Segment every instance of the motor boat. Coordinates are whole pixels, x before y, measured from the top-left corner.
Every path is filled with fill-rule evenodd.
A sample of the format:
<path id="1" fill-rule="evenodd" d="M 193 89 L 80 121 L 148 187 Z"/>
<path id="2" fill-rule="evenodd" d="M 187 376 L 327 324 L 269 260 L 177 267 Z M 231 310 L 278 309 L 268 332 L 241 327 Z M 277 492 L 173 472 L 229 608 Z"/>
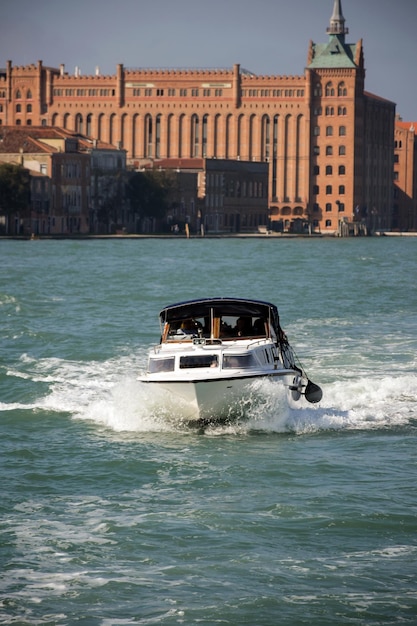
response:
<path id="1" fill-rule="evenodd" d="M 179 402 L 188 421 L 215 421 L 231 418 L 236 408 L 256 395 L 255 388 L 258 381 L 266 379 L 284 384 L 289 400 L 298 401 L 302 395 L 310 402 L 315 403 L 320 401 L 322 394 L 320 387 L 309 380 L 300 364 L 296 363 L 295 355 L 280 325 L 278 310 L 275 305 L 263 301 L 224 297 L 192 300 L 170 305 L 164 308 L 159 315 L 161 330 L 160 343 L 150 349 L 147 372 L 138 379 L 145 383 L 167 391 L 171 394 L 171 398 Z"/>

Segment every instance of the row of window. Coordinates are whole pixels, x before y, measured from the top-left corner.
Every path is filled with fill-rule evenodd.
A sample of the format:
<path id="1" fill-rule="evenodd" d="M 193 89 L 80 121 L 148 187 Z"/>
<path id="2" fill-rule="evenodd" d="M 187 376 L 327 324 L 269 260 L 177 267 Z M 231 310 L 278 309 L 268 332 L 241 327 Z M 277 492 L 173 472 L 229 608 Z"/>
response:
<path id="1" fill-rule="evenodd" d="M 22 99 L 22 91 L 19 89 L 18 89 L 15 94 L 15 98 L 18 99 Z M 32 99 L 32 94 L 30 89 L 28 89 L 26 93 L 26 99 Z M 0 97 L 7 97 L 6 96 L 5 91 L 3 96 L 2 96 L 0 92 Z"/>
<path id="2" fill-rule="evenodd" d="M 339 165 L 338 168 L 338 175 L 345 175 L 346 173 L 346 169 L 344 165 Z M 327 165 L 325 169 L 325 174 L 328 175 L 332 175 L 333 173 L 333 166 L 329 165 Z M 313 170 L 313 174 L 315 175 L 319 175 L 320 173 L 320 168 L 318 165 L 314 165 Z"/>
<path id="3" fill-rule="evenodd" d="M 325 190 L 326 195 L 332 195 L 333 191 L 333 186 L 331 185 L 327 185 L 326 188 L 326 192 Z M 340 195 L 344 195 L 345 193 L 345 185 L 339 185 L 338 190 L 338 194 Z M 318 185 L 313 185 L 313 195 L 319 195 L 320 191 L 320 189 Z"/>
<path id="4" fill-rule="evenodd" d="M 174 88 L 165 89 L 161 88 L 154 90 L 151 88 L 133 88 L 132 92 L 133 96 L 138 97 L 140 96 L 151 97 L 155 95 L 158 97 L 162 97 L 166 95 L 169 97 L 175 97 L 178 91 L 180 97 L 187 97 L 189 92 L 192 97 L 197 97 L 201 94 L 199 88 L 194 88 L 190 90 L 184 88 L 177 90 Z M 219 97 L 223 95 L 223 89 L 219 88 L 214 89 L 206 88 L 202 90 L 203 97 L 209 97 L 213 95 L 216 97 Z"/>
<path id="5" fill-rule="evenodd" d="M 346 146 L 342 145 L 341 144 L 338 148 L 338 152 L 339 156 L 343 156 L 346 155 Z M 333 146 L 330 145 L 326 146 L 325 151 L 326 156 L 332 156 L 333 154 Z M 320 155 L 320 146 L 314 146 L 313 149 L 313 154 L 316 156 Z"/>
<path id="6" fill-rule="evenodd" d="M 345 211 L 345 206 L 344 202 L 336 201 L 337 209 L 339 213 Z M 331 203 L 326 203 L 325 207 L 325 211 L 330 213 L 333 209 L 333 207 Z M 320 208 L 319 204 L 315 203 L 313 206 L 313 211 L 315 212 L 319 212 Z"/>
<path id="7" fill-rule="evenodd" d="M 25 105 L 17 104 L 16 105 L 16 113 L 19 113 L 23 111 L 23 108 L 21 108 Z M 27 104 L 26 107 L 26 112 L 31 113 L 32 111 L 32 104 Z M 0 110 L 2 110 L 2 105 L 0 105 Z"/>
<path id="8" fill-rule="evenodd" d="M 155 95 L 159 97 L 165 96 L 172 97 L 176 96 L 178 91 L 180 97 L 188 97 L 189 93 L 192 97 L 197 97 L 201 95 L 208 97 L 214 96 L 219 97 L 223 96 L 223 88 L 212 89 L 208 88 L 203 89 L 195 88 L 190 89 L 184 88 L 179 89 L 171 88 L 167 89 L 161 88 L 154 89 L 150 88 L 132 88 L 132 95 L 136 97 L 144 96 L 151 97 Z M 244 97 L 304 97 L 304 89 L 243 89 L 240 94 Z M 69 96 L 86 97 L 90 97 L 115 96 L 115 89 L 89 89 L 81 88 L 77 89 L 71 88 L 54 88 L 53 95 L 57 97 Z M 21 93 L 19 90 L 16 94 L 17 99 L 21 99 Z M 28 94 L 27 98 L 33 97 Z"/>
<path id="9" fill-rule="evenodd" d="M 326 126 L 325 131 L 325 135 L 328 136 L 333 136 L 334 132 L 334 130 L 333 126 Z M 344 126 L 339 126 L 338 133 L 339 136 L 346 136 L 346 127 Z M 314 137 L 315 136 L 319 136 L 320 134 L 320 126 L 315 126 L 313 130 Z"/>
<path id="10" fill-rule="evenodd" d="M 334 116 L 335 114 L 335 107 L 331 106 L 326 106 L 325 109 L 325 115 L 328 116 Z M 337 109 L 337 115 L 340 116 L 346 116 L 347 114 L 347 108 L 343 106 L 338 106 Z M 317 107 L 319 108 L 314 109 L 314 114 L 317 115 L 321 115 L 322 113 L 322 107 Z"/>
<path id="11" fill-rule="evenodd" d="M 15 125 L 22 125 L 22 121 L 21 119 L 17 119 L 15 122 Z M 32 120 L 29 119 L 25 121 L 27 126 L 31 126 L 32 124 Z M 3 123 L 3 121 L 0 117 L 0 127 Z M 47 124 L 43 124 L 44 126 Z"/>
<path id="12" fill-rule="evenodd" d="M 97 96 L 101 97 L 110 96 L 115 96 L 115 89 L 77 89 L 69 88 L 65 89 L 59 88 L 54 88 L 53 93 L 54 96 L 75 96 L 79 97 L 86 96 Z"/>
<path id="13" fill-rule="evenodd" d="M 340 97 L 344 97 L 348 95 L 347 89 L 345 84 L 343 81 L 338 84 L 336 89 L 333 84 L 330 80 L 329 82 L 325 84 L 324 92 L 326 97 L 333 97 L 335 96 Z M 318 83 L 314 85 L 314 91 L 313 89 L 314 96 L 322 96 L 323 92 L 322 85 Z"/>
<path id="14" fill-rule="evenodd" d="M 241 93 L 242 96 L 255 97 L 304 97 L 304 89 L 254 89 L 243 89 Z"/>
<path id="15" fill-rule="evenodd" d="M 304 89 L 243 89 L 241 95 L 251 97 L 304 97 Z M 91 89 L 82 88 L 78 89 L 70 88 L 66 89 L 60 88 L 54 88 L 53 92 L 54 96 L 115 96 L 115 89 L 106 88 L 102 89 L 95 88 Z M 344 82 L 339 83 L 336 90 L 331 81 L 325 85 L 325 95 L 329 97 L 335 96 L 340 97 L 347 96 L 347 90 Z M 322 96 L 322 88 L 320 84 L 314 86 L 314 96 Z M 18 89 L 15 94 L 15 99 L 22 99 L 22 91 Z M 214 96 L 222 96 L 222 89 L 214 89 Z M 191 90 L 191 95 L 198 96 L 200 91 L 196 88 Z M 175 96 L 175 89 L 167 89 L 167 95 Z M 160 96 L 164 95 L 164 89 L 157 89 L 155 94 Z M 32 99 L 32 94 L 29 88 L 26 93 L 26 99 Z M 133 95 L 140 96 L 141 89 L 133 89 Z M 211 96 L 210 89 L 204 89 L 202 95 Z M 152 89 L 145 89 L 145 95 L 152 96 Z M 187 89 L 180 89 L 180 95 L 187 96 Z M 0 97 L 6 97 L 6 90 L 0 91 Z M 333 113 L 325 113 L 330 115 Z"/>

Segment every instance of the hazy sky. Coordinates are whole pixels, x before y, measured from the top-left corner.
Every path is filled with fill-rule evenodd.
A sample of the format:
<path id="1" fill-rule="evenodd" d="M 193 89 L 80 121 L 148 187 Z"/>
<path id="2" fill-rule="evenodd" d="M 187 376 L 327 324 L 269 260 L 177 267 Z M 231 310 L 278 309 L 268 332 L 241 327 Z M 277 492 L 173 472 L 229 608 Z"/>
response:
<path id="1" fill-rule="evenodd" d="M 335 0 L 0 0 L 0 67 L 5 67 L 6 60 L 12 60 L 14 66 L 42 61 L 46 65 L 57 67 L 62 63 L 71 74 L 77 65 L 83 74 L 93 74 L 98 65 L 102 74 L 115 74 L 117 63 L 123 63 L 126 67 L 205 68 L 230 68 L 235 62 L 259 75 L 302 75 L 306 64 L 309 40 L 319 43 L 327 42 L 327 31 Z M 366 72 L 366 90 L 395 102 L 402 119 L 417 121 L 417 0 L 342 0 L 343 12 L 349 32 L 346 39 L 349 44 L 363 38 Z"/>

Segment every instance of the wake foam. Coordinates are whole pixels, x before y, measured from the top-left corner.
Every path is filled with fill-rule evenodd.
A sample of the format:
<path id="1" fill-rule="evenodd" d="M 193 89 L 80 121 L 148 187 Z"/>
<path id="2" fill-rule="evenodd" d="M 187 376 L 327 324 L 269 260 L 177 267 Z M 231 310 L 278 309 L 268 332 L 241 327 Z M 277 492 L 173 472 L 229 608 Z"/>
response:
<path id="1" fill-rule="evenodd" d="M 79 362 L 56 359 L 32 359 L 24 355 L 21 359 L 21 368 L 7 371 L 8 376 L 23 378 L 42 385 L 42 394 L 30 403 L 0 403 L 0 410 L 45 410 L 71 414 L 73 419 L 87 420 L 117 432 L 179 431 L 189 428 L 184 409 L 170 394 L 141 383 L 136 378 L 144 370 L 145 354 L 121 356 L 104 362 Z M 398 377 L 361 375 L 356 379 L 336 380 L 323 385 L 320 381 L 320 373 L 316 371 L 315 378 L 323 389 L 323 398 L 320 403 L 312 405 L 303 398 L 289 406 L 283 386 L 266 380 L 258 382 L 250 400 L 237 407 L 237 417 L 224 423 L 209 425 L 205 430 L 206 434 L 247 433 L 254 431 L 303 434 L 329 430 L 349 430 L 400 427 L 414 423 L 417 418 L 417 376 L 413 373 L 401 373 Z"/>

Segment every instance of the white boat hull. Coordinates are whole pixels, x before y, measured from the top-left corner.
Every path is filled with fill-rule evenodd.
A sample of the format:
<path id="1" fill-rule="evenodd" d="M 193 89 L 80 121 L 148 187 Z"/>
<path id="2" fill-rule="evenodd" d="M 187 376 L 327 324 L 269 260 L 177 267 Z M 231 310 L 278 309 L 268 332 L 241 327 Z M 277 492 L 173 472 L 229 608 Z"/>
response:
<path id="1" fill-rule="evenodd" d="M 247 406 L 253 406 L 259 398 L 259 393 L 257 389 L 257 383 L 267 380 L 272 382 L 280 381 L 289 386 L 291 385 L 296 377 L 296 373 L 275 372 L 267 375 L 263 374 L 257 375 L 200 380 L 178 381 L 148 381 L 151 385 L 164 390 L 178 401 L 178 408 L 181 412 L 181 417 L 187 421 L 211 420 L 216 421 L 231 419 L 234 417 L 243 415 Z"/>

